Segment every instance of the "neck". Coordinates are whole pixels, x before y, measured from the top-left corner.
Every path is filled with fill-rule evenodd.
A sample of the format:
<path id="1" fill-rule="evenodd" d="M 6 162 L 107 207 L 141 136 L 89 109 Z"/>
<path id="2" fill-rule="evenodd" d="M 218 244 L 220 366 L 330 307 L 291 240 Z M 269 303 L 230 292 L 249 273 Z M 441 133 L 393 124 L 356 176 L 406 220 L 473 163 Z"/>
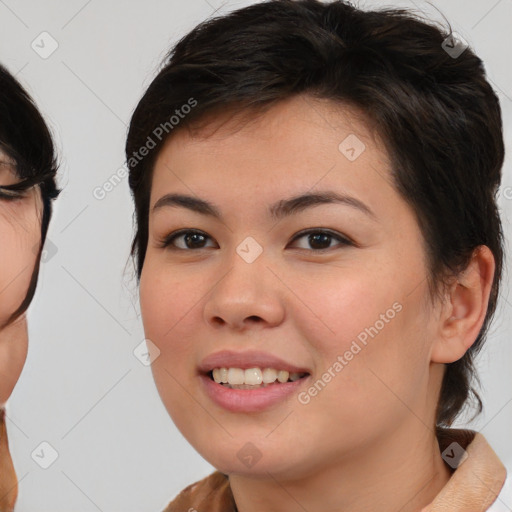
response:
<path id="1" fill-rule="evenodd" d="M 442 459 L 435 433 L 413 418 L 410 424 L 404 425 L 385 438 L 379 439 L 366 447 L 363 454 L 360 450 L 350 456 L 340 457 L 322 470 L 304 474 L 297 478 L 288 476 L 274 475 L 266 479 L 257 479 L 240 475 L 231 474 L 229 478 L 231 488 L 239 512 L 255 512 L 260 510 L 286 512 L 321 510 L 336 512 L 367 512 L 377 510 L 381 512 L 417 512 L 430 503 L 450 479 L 451 471 Z"/>

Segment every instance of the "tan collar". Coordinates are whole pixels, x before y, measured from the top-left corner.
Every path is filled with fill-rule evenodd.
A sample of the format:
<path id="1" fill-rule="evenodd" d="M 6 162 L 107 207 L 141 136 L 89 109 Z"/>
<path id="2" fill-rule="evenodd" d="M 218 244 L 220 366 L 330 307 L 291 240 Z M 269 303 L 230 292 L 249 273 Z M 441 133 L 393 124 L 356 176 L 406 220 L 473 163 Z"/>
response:
<path id="1" fill-rule="evenodd" d="M 454 472 L 447 483 L 431 504 L 423 508 L 421 512 L 453 512 L 457 511 L 470 512 L 481 512 L 487 510 L 496 499 L 500 492 L 507 476 L 506 469 L 485 439 L 481 434 L 470 430 L 438 429 L 437 435 L 441 451 L 444 452 L 452 443 L 456 442 L 466 450 L 467 458 Z"/>
<path id="2" fill-rule="evenodd" d="M 449 481 L 432 502 L 420 512 L 481 512 L 487 510 L 496 499 L 504 483 L 506 476 L 506 469 L 490 446 L 482 435 L 469 430 L 449 429 L 438 429 L 437 435 L 442 453 L 455 442 L 466 450 L 467 457 L 453 473 Z M 204 479 L 188 486 L 168 505 L 164 512 L 180 512 L 188 510 L 192 507 L 203 512 L 238 512 L 229 484 L 228 476 L 216 470 Z M 450 449 L 447 454 L 452 454 Z"/>

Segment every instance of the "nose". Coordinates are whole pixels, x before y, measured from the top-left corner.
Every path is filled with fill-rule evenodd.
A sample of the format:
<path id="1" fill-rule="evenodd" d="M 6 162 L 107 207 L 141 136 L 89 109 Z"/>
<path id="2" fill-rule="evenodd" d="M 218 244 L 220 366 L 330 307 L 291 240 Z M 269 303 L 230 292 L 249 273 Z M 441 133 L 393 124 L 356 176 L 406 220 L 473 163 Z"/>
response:
<path id="1" fill-rule="evenodd" d="M 204 317 L 207 323 L 216 329 L 223 328 L 230 328 L 237 331 L 243 331 L 253 328 L 262 329 L 278 325 L 283 321 L 285 313 L 284 300 L 284 293 L 286 289 L 276 274 L 275 268 L 271 270 L 263 254 L 250 264 L 235 253 L 228 267 L 209 294 L 204 305 Z"/>

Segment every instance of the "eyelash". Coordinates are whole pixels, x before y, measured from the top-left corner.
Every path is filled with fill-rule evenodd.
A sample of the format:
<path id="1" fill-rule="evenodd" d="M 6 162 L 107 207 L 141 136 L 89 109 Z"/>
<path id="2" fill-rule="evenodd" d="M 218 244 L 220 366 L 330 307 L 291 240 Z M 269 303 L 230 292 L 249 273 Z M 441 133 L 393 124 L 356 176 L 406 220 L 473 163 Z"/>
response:
<path id="1" fill-rule="evenodd" d="M 11 201 L 22 199 L 26 196 L 26 191 L 24 190 L 18 191 L 10 190 L 6 188 L 0 186 L 0 200 Z"/>
<path id="2" fill-rule="evenodd" d="M 197 234 L 205 236 L 207 238 L 211 238 L 205 233 L 199 230 L 183 229 L 168 235 L 159 242 L 159 248 L 166 248 L 173 251 L 197 251 L 208 248 L 202 247 L 194 249 L 184 249 L 173 246 L 172 243 L 178 238 L 184 235 L 191 234 Z M 293 242 L 309 234 L 321 234 L 329 236 L 341 242 L 340 246 L 353 246 L 356 244 L 346 237 L 340 235 L 329 230 L 317 229 L 310 229 L 298 232 L 290 242 Z M 321 253 L 332 250 L 332 247 L 322 249 L 310 249 L 314 252 Z M 299 249 L 302 250 L 309 250 L 307 249 Z"/>

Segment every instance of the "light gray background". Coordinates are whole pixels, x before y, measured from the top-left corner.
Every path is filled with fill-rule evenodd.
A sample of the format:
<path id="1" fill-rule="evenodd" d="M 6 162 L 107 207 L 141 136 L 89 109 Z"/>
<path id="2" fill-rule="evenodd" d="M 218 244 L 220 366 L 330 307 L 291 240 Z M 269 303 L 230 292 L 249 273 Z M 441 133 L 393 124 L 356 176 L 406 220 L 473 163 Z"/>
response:
<path id="1" fill-rule="evenodd" d="M 61 157 L 60 184 L 63 188 L 49 233 L 48 261 L 43 264 L 37 293 L 29 312 L 30 343 L 27 363 L 8 405 L 8 429 L 15 464 L 21 483 L 17 511 L 38 512 L 100 511 L 109 512 L 160 511 L 180 489 L 214 470 L 196 453 L 174 426 L 160 401 L 149 370 L 134 357 L 133 350 L 144 338 L 139 314 L 136 284 L 131 265 L 127 265 L 132 229 L 132 205 L 126 178 L 100 202 L 91 193 L 122 167 L 126 127 L 132 111 L 171 44 L 220 7 L 220 13 L 252 3 L 214 0 L 150 0 L 140 1 L 102 0 L 0 0 L 0 59 L 29 90 L 53 129 Z M 512 74 L 510 57 L 512 49 L 512 0 L 486 1 L 448 0 L 434 2 L 484 61 L 489 76 L 502 102 L 508 158 L 505 165 L 502 191 L 512 184 L 511 154 Z M 484 414 L 471 427 L 482 431 L 503 461 L 512 468 L 512 383 L 510 368 L 512 360 L 510 279 L 507 265 L 499 308 L 486 348 L 478 361 L 483 383 Z M 60 46 L 47 60 L 40 57 L 30 46 L 46 30 Z M 397 6 L 420 9 L 432 16 L 439 16 L 427 2 L 407 0 L 399 2 L 365 1 L 361 7 Z M 499 196 L 508 245 L 511 237 L 512 189 Z M 37 447 L 45 440 L 58 452 L 58 459 L 47 469 L 40 468 L 30 455 L 34 451 L 47 457 L 51 450 Z"/>

